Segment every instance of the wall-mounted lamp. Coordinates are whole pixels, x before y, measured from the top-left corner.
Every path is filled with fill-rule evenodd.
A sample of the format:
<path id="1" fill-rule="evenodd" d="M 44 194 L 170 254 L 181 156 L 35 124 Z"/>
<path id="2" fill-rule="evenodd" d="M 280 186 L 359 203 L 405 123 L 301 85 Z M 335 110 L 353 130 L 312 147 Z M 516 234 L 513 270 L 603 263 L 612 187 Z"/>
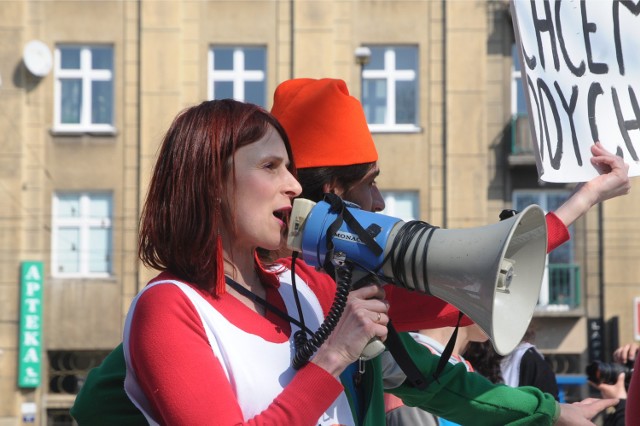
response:
<path id="1" fill-rule="evenodd" d="M 354 54 L 357 65 L 358 64 L 361 66 L 368 64 L 371 56 L 371 52 L 370 48 L 364 46 L 360 46 L 355 49 Z"/>

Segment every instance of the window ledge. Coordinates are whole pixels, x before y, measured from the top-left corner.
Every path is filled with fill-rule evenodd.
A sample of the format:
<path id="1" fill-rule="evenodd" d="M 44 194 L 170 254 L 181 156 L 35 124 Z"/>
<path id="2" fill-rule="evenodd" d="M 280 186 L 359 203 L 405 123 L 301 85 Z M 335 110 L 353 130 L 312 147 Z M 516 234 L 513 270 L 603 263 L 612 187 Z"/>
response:
<path id="1" fill-rule="evenodd" d="M 585 315 L 585 311 L 582 306 L 578 306 L 570 307 L 566 305 L 550 305 L 542 306 L 538 305 L 534 312 L 534 316 L 539 317 L 580 317 Z"/>
<path id="2" fill-rule="evenodd" d="M 508 154 L 508 164 L 511 166 L 533 165 L 537 164 L 533 153 L 523 153 L 521 154 Z"/>
<path id="3" fill-rule="evenodd" d="M 116 128 L 104 129 L 85 129 L 81 128 L 77 129 L 68 129 L 52 128 L 49 133 L 53 136 L 88 136 L 105 137 L 109 137 L 116 136 L 118 133 Z"/>
<path id="4" fill-rule="evenodd" d="M 418 126 L 414 125 L 385 125 L 369 124 L 369 129 L 371 133 L 418 133 L 422 132 L 422 128 Z"/>
<path id="5" fill-rule="evenodd" d="M 50 392 L 46 394 L 46 398 L 45 407 L 48 409 L 69 409 L 74 403 L 77 394 L 59 394 Z"/>

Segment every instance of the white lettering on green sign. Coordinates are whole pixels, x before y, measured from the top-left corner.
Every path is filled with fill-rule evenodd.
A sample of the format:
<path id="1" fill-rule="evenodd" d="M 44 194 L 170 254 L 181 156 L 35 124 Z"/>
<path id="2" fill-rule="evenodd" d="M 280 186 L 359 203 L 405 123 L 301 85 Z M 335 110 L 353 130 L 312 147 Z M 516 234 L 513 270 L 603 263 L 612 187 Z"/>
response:
<path id="1" fill-rule="evenodd" d="M 39 386 L 41 382 L 41 362 L 42 342 L 41 338 L 42 328 L 42 315 L 43 263 L 38 261 L 29 261 L 22 264 L 21 279 L 21 298 L 20 325 L 18 386 L 31 388 Z"/>

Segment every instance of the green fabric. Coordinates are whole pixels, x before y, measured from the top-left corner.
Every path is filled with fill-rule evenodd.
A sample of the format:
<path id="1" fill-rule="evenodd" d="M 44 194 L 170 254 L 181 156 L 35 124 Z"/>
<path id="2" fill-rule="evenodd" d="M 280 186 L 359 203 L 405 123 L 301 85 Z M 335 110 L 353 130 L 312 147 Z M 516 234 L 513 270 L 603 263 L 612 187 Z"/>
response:
<path id="1" fill-rule="evenodd" d="M 522 425 L 552 425 L 560 415 L 560 408 L 553 396 L 533 387 L 512 388 L 505 385 L 495 385 L 477 373 L 469 373 L 463 364 L 454 365 L 447 363 L 442 373 L 422 391 L 407 385 L 387 391 L 401 398 L 406 405 L 419 407 L 436 415 L 463 425 L 476 425 L 480 426 L 501 425 L 517 426 Z M 405 333 L 399 334 L 410 355 L 427 379 L 431 377 L 440 359 L 414 340 L 411 336 Z"/>
<path id="2" fill-rule="evenodd" d="M 388 391 L 401 398 L 406 405 L 419 407 L 439 416 L 463 425 L 492 426 L 552 425 L 559 416 L 559 406 L 552 396 L 532 387 L 511 388 L 504 385 L 495 385 L 476 373 L 469 373 L 462 364 L 454 365 L 447 363 L 438 380 L 431 382 L 425 390 L 421 391 L 407 384 Z M 124 378 L 127 373 L 121 344 L 111 352 L 100 366 L 91 371 L 71 410 L 72 415 L 80 425 L 132 425 L 147 424 L 146 420 L 129 399 L 124 390 Z M 367 362 L 361 385 L 367 392 L 365 396 L 365 418 L 357 422 L 363 426 L 384 426 L 386 421 L 383 397 L 382 369 L 379 358 Z M 427 378 L 431 378 L 440 358 L 421 345 L 417 344 L 411 336 L 406 333 L 399 334 L 410 355 Z M 350 401 L 353 396 L 348 394 Z"/>
<path id="3" fill-rule="evenodd" d="M 124 379 L 126 375 L 126 366 L 124 358 L 123 347 L 121 343 L 105 358 L 101 365 L 91 370 L 71 409 L 71 414 L 79 425 L 103 426 L 114 425 L 144 425 L 148 424 L 144 416 L 129 399 L 124 389 Z"/>
<path id="4" fill-rule="evenodd" d="M 365 403 L 364 412 L 364 419 L 358 419 L 361 426 L 382 426 L 386 425 L 386 419 L 384 403 L 384 393 L 382 375 L 382 370 L 380 357 L 377 357 L 366 364 L 369 371 L 365 371 L 363 378 L 364 399 Z"/>

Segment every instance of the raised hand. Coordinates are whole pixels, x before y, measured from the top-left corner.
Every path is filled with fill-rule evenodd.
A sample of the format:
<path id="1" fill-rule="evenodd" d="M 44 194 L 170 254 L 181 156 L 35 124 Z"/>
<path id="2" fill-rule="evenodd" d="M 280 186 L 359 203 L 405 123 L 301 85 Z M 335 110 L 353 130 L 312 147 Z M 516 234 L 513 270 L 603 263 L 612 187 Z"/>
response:
<path id="1" fill-rule="evenodd" d="M 591 147 L 592 155 L 591 162 L 602 174 L 585 183 L 581 183 L 576 186 L 573 193 L 569 199 L 554 212 L 562 221 L 567 227 L 584 214 L 592 207 L 597 204 L 606 200 L 629 193 L 631 185 L 628 173 L 629 165 L 624 162 L 621 158 L 609 152 L 598 142 Z"/>

